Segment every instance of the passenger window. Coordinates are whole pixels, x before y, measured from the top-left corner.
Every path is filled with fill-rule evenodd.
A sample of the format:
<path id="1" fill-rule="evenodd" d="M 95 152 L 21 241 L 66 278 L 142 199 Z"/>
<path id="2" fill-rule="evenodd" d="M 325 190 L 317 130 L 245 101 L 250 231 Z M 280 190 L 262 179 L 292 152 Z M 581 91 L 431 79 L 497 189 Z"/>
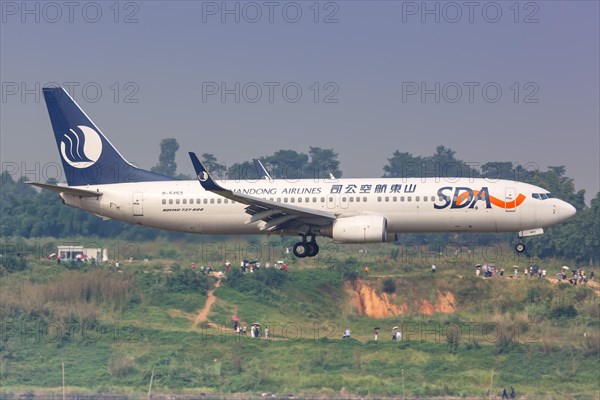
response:
<path id="1" fill-rule="evenodd" d="M 387 195 L 385 198 L 385 202 L 389 202 L 389 198 Z"/>
<path id="2" fill-rule="evenodd" d="M 196 204 L 200 204 L 201 203 L 201 199 L 197 198 L 196 200 Z"/>
<path id="3" fill-rule="evenodd" d="M 411 196 L 407 196 L 407 201 L 410 202 L 412 201 L 412 197 Z"/>
<path id="4" fill-rule="evenodd" d="M 298 198 L 298 202 L 301 203 L 302 203 L 302 198 L 300 198 L 302 197 Z"/>
<path id="5" fill-rule="evenodd" d="M 180 204 L 180 199 L 176 199 L 176 204 Z"/>
<path id="6" fill-rule="evenodd" d="M 405 201 L 405 197 L 403 196 L 401 196 L 400 199 L 401 202 L 404 202 Z"/>
<path id="7" fill-rule="evenodd" d="M 173 204 L 173 199 L 169 199 L 169 204 Z"/>
<path id="8" fill-rule="evenodd" d="M 162 199 L 162 204 L 166 204 L 166 199 Z"/>
<path id="9" fill-rule="evenodd" d="M 208 203 L 208 199 L 204 198 L 203 201 L 204 204 L 207 204 Z"/>
<path id="10" fill-rule="evenodd" d="M 295 202 L 295 198 L 290 198 L 290 202 L 293 203 Z"/>
<path id="11" fill-rule="evenodd" d="M 211 198 L 210 200 L 210 204 L 214 204 L 215 201 L 216 200 Z"/>
<path id="12" fill-rule="evenodd" d="M 367 198 L 365 195 L 363 198 L 363 202 L 367 202 Z"/>
<path id="13" fill-rule="evenodd" d="M 423 199 L 426 203 L 428 201 L 428 197 L 426 196 L 424 196 Z"/>
<path id="14" fill-rule="evenodd" d="M 224 203 L 227 204 L 228 204 L 228 199 L 224 199 Z"/>
<path id="15" fill-rule="evenodd" d="M 353 197 L 349 197 L 349 202 L 354 202 L 354 198 Z"/>
<path id="16" fill-rule="evenodd" d="M 182 203 L 183 201 L 183 204 L 187 204 L 187 199 L 183 199 Z"/>
<path id="17" fill-rule="evenodd" d="M 356 197 L 356 202 L 360 202 L 360 197 Z"/>
<path id="18" fill-rule="evenodd" d="M 325 198 L 323 197 L 321 197 L 321 202 L 324 203 L 325 202 Z"/>
<path id="19" fill-rule="evenodd" d="M 419 202 L 420 200 L 420 196 L 416 196 L 415 201 Z"/>
<path id="20" fill-rule="evenodd" d="M 393 196 L 392 200 L 394 201 L 392 202 L 397 202 L 397 197 L 395 196 Z"/>
<path id="21" fill-rule="evenodd" d="M 284 199 L 284 203 L 287 203 L 288 202 L 288 198 L 286 196 Z"/>
<path id="22" fill-rule="evenodd" d="M 378 202 L 381 202 L 382 201 L 382 197 L 380 196 L 378 196 L 377 199 Z"/>

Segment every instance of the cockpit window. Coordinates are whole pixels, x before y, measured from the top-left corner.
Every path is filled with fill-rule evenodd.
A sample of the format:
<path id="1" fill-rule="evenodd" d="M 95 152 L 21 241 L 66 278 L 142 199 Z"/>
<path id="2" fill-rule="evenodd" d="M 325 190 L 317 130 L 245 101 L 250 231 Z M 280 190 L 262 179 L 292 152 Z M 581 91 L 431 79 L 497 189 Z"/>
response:
<path id="1" fill-rule="evenodd" d="M 553 197 L 555 196 L 550 193 L 533 193 L 532 196 L 532 198 L 536 199 L 543 200 L 551 198 L 555 198 Z"/>

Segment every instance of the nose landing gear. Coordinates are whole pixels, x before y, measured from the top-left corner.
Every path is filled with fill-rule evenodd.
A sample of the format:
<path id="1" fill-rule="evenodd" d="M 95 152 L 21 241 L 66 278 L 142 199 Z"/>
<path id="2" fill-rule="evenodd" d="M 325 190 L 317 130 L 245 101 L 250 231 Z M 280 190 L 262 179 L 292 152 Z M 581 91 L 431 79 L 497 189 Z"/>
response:
<path id="1" fill-rule="evenodd" d="M 315 240 L 315 236 L 311 234 L 311 240 L 307 241 L 306 235 L 302 235 L 302 241 L 296 243 L 293 247 L 293 251 L 294 255 L 300 258 L 309 257 L 313 257 L 317 255 L 319 251 L 319 247 Z"/>

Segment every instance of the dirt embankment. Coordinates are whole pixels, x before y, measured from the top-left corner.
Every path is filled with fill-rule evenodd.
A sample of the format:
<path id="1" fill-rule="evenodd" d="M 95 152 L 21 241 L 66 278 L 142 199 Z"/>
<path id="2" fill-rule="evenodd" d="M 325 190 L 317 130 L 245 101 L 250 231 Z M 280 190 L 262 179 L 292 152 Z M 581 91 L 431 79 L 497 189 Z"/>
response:
<path id="1" fill-rule="evenodd" d="M 436 291 L 436 298 L 434 304 L 428 299 L 414 299 L 399 305 L 394 301 L 397 296 L 384 293 L 378 294 L 373 286 L 368 282 L 361 280 L 345 283 L 345 289 L 351 298 L 356 312 L 360 315 L 365 315 L 372 318 L 383 318 L 417 313 L 429 315 L 436 313 L 451 313 L 456 311 L 456 301 L 454 295 L 450 292 L 444 292 Z"/>

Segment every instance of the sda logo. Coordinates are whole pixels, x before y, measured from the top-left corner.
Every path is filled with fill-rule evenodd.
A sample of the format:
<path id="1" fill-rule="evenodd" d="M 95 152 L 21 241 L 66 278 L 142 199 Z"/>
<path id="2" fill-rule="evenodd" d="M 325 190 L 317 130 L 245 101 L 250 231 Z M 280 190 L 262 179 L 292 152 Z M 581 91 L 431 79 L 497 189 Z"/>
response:
<path id="1" fill-rule="evenodd" d="M 102 152 L 102 142 L 98 133 L 93 129 L 87 126 L 79 125 L 76 130 L 69 128 L 69 132 L 65 133 L 60 145 L 61 154 L 64 160 L 71 166 L 75 168 L 81 169 L 89 167 L 95 163 L 99 159 Z"/>
<path id="2" fill-rule="evenodd" d="M 459 208 L 464 208 L 466 207 L 473 208 L 478 201 L 484 201 L 487 208 L 491 208 L 491 203 L 488 187 L 483 187 L 478 191 L 474 191 L 470 188 L 466 187 L 443 187 L 438 190 L 438 199 L 444 203 L 439 205 L 434 203 L 434 209 L 443 209 L 449 206 L 454 209 Z M 448 195 L 451 194 L 454 188 L 454 194 L 452 197 Z M 449 192 L 448 194 L 444 193 Z"/>
<path id="3" fill-rule="evenodd" d="M 442 204 L 434 204 L 434 209 L 444 209 L 450 207 L 451 209 L 474 208 L 477 202 L 481 201 L 485 203 L 485 208 L 490 209 L 493 205 L 500 208 L 516 208 L 527 198 L 523 194 L 519 193 L 515 199 L 510 201 L 504 201 L 490 195 L 488 187 L 482 187 L 481 190 L 474 190 L 468 187 L 442 187 L 437 191 L 438 200 Z"/>

